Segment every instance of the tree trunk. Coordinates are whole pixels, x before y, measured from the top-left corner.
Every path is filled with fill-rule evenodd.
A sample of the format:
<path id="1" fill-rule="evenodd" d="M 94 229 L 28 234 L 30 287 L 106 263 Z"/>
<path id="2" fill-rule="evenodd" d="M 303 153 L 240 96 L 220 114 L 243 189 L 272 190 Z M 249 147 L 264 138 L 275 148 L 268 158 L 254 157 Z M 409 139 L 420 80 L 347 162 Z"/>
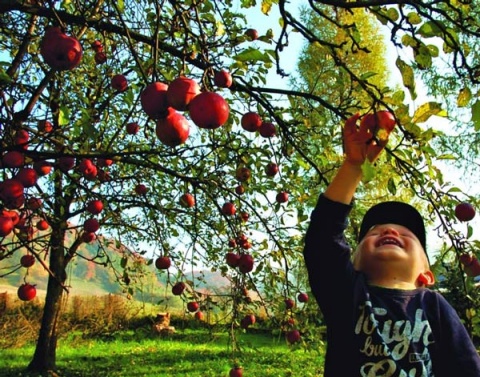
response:
<path id="1" fill-rule="evenodd" d="M 57 327 L 57 322 L 62 309 L 62 304 L 63 286 L 66 279 L 66 273 L 64 263 L 64 234 L 63 227 L 58 227 L 56 231 L 53 231 L 51 236 L 50 265 L 50 269 L 53 275 L 49 275 L 45 303 L 41 325 L 33 358 L 28 366 L 28 370 L 41 373 L 55 370 L 56 365 Z"/>

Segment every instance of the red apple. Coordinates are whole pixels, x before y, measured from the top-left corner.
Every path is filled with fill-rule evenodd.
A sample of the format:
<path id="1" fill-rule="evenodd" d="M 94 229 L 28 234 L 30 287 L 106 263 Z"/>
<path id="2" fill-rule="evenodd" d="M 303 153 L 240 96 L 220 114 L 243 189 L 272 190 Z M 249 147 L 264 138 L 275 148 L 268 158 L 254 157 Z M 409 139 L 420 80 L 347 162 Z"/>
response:
<path id="1" fill-rule="evenodd" d="M 36 296 L 36 290 L 35 286 L 27 283 L 23 283 L 18 289 L 17 294 L 20 300 L 25 301 L 29 301 L 33 300 Z"/>
<path id="2" fill-rule="evenodd" d="M 472 220 L 474 217 L 476 212 L 474 207 L 470 203 L 464 202 L 460 203 L 458 203 L 455 208 L 455 216 L 456 216 L 458 220 L 465 222 Z"/>
<path id="3" fill-rule="evenodd" d="M 139 124 L 136 122 L 128 122 L 126 126 L 126 130 L 127 134 L 134 135 L 135 135 L 139 132 L 140 128 Z"/>
<path id="4" fill-rule="evenodd" d="M 21 167 L 15 177 L 15 179 L 16 179 L 23 184 L 23 186 L 27 188 L 35 186 L 36 183 L 38 179 L 38 177 L 37 173 L 34 168 L 26 167 L 22 168 Z"/>
<path id="5" fill-rule="evenodd" d="M 287 342 L 290 344 L 294 344 L 300 341 L 301 339 L 301 335 L 299 331 L 295 329 L 294 329 L 287 332 L 286 335 Z"/>
<path id="6" fill-rule="evenodd" d="M 97 51 L 94 56 L 94 61 L 95 59 L 96 64 L 102 64 L 106 62 L 107 61 L 107 57 L 106 53 L 102 51 Z"/>
<path id="7" fill-rule="evenodd" d="M 13 210 L 10 210 L 4 209 L 0 211 L 0 216 L 6 216 L 11 218 L 14 228 L 20 221 L 20 216 L 18 212 Z M 21 216 L 24 218 L 25 218 L 25 216 Z M 21 212 L 24 213 L 26 212 Z"/>
<path id="8" fill-rule="evenodd" d="M 79 172 L 87 179 L 92 180 L 97 176 L 98 172 L 98 170 L 96 166 L 90 159 L 86 158 L 84 158 L 80 163 L 78 167 Z"/>
<path id="9" fill-rule="evenodd" d="M 244 130 L 251 132 L 255 132 L 259 130 L 262 124 L 262 120 L 259 114 L 255 112 L 248 112 L 244 114 L 243 115 L 241 119 L 241 125 Z"/>
<path id="10" fill-rule="evenodd" d="M 8 202 L 12 200 L 15 200 L 22 197 L 24 198 L 24 187 L 22 183 L 16 179 L 11 178 L 0 182 L 0 198 L 3 200 Z"/>
<path id="11" fill-rule="evenodd" d="M 203 320 L 204 316 L 203 312 L 201 311 L 196 311 L 194 315 L 195 319 L 200 321 Z"/>
<path id="12" fill-rule="evenodd" d="M 241 212 L 240 212 L 239 216 L 242 222 L 247 222 L 249 218 L 249 214 L 247 212 L 243 211 Z"/>
<path id="13" fill-rule="evenodd" d="M 2 166 L 6 168 L 18 168 L 23 166 L 25 162 L 25 158 L 24 154 L 18 151 L 7 151 L 2 157 Z"/>
<path id="14" fill-rule="evenodd" d="M 288 200 L 288 193 L 283 191 L 281 192 L 279 192 L 276 196 L 276 201 L 279 203 L 286 203 Z"/>
<path id="15" fill-rule="evenodd" d="M 20 259 L 20 263 L 22 267 L 27 268 L 32 267 L 35 263 L 36 260 L 34 256 L 30 254 L 24 254 Z"/>
<path id="16" fill-rule="evenodd" d="M 248 28 L 245 32 L 245 34 L 249 39 L 253 41 L 258 39 L 259 35 L 257 30 L 252 28 Z"/>
<path id="17" fill-rule="evenodd" d="M 226 252 L 226 261 L 227 265 L 233 268 L 239 267 L 238 266 L 240 259 L 240 254 L 232 252 L 228 252 L 227 254 Z"/>
<path id="18" fill-rule="evenodd" d="M 459 261 L 460 261 L 462 265 L 466 266 L 470 265 L 473 261 L 474 260 L 474 256 L 472 254 L 466 253 L 462 253 L 459 257 Z"/>
<path id="19" fill-rule="evenodd" d="M 227 71 L 223 69 L 221 70 L 217 70 L 214 72 L 214 76 L 213 81 L 215 85 L 221 88 L 228 88 L 232 85 L 233 81 L 231 74 Z"/>
<path id="20" fill-rule="evenodd" d="M 276 128 L 274 124 L 270 122 L 266 122 L 264 121 L 259 128 L 259 132 L 261 136 L 265 138 L 269 138 L 275 136 L 276 134 Z"/>
<path id="21" fill-rule="evenodd" d="M 33 163 L 33 167 L 38 175 L 40 176 L 44 176 L 49 174 L 50 173 L 52 168 L 52 164 L 50 162 L 43 160 L 39 160 L 41 161 L 36 161 Z"/>
<path id="22" fill-rule="evenodd" d="M 83 242 L 88 243 L 92 242 L 96 237 L 95 233 L 91 232 L 83 232 L 81 237 Z"/>
<path id="23" fill-rule="evenodd" d="M 256 319 L 255 315 L 251 314 L 243 317 L 240 322 L 240 327 L 244 329 L 246 329 L 250 326 L 256 323 Z"/>
<path id="24" fill-rule="evenodd" d="M 97 219 L 93 218 L 88 218 L 90 219 L 85 220 L 83 227 L 85 232 L 90 233 L 94 233 L 99 229 L 100 225 Z"/>
<path id="25" fill-rule="evenodd" d="M 181 282 L 177 282 L 174 286 L 173 284 L 172 290 L 172 294 L 178 296 L 182 294 L 186 288 L 186 284 L 185 283 L 180 281 Z"/>
<path id="26" fill-rule="evenodd" d="M 219 94 L 212 92 L 203 92 L 193 98 L 189 105 L 189 113 L 192 120 L 198 127 L 208 129 L 215 129 L 223 125 L 228 120 L 229 114 L 229 106 L 225 99 Z"/>
<path id="27" fill-rule="evenodd" d="M 75 37 L 68 36 L 58 27 L 49 27 L 46 31 L 44 36 L 40 44 L 40 53 L 47 64 L 52 68 L 56 70 L 70 70 L 76 67 L 82 59 L 83 51 L 81 44 Z"/>
<path id="28" fill-rule="evenodd" d="M 270 177 L 274 177 L 279 171 L 279 167 L 276 163 L 272 162 L 268 163 L 265 169 L 266 175 Z"/>
<path id="29" fill-rule="evenodd" d="M 238 266 L 239 271 L 245 274 L 250 272 L 253 270 L 254 262 L 254 261 L 253 257 L 249 254 L 242 254 L 240 257 L 239 261 Z"/>
<path id="30" fill-rule="evenodd" d="M 155 265 L 157 269 L 162 270 L 170 268 L 171 264 L 171 260 L 170 257 L 166 256 L 161 256 L 163 257 L 158 257 L 155 261 Z"/>
<path id="31" fill-rule="evenodd" d="M 467 276 L 471 277 L 475 277 L 480 275 L 480 263 L 476 257 L 474 255 L 470 264 L 466 266 L 464 266 L 464 270 Z"/>
<path id="32" fill-rule="evenodd" d="M 198 302 L 194 301 L 191 301 L 187 303 L 187 310 L 190 312 L 195 312 L 199 309 L 199 305 Z"/>
<path id="33" fill-rule="evenodd" d="M 96 162 L 97 167 L 107 167 L 112 165 L 113 164 L 113 160 L 111 159 L 101 158 L 97 158 L 97 164 Z"/>
<path id="34" fill-rule="evenodd" d="M 380 129 L 385 130 L 388 134 L 395 128 L 396 122 L 393 114 L 385 110 L 381 110 L 374 113 L 364 115 L 361 121 L 361 125 L 365 125 L 372 133 Z"/>
<path id="35" fill-rule="evenodd" d="M 92 45 L 90 45 L 95 52 L 99 52 L 103 51 L 103 45 L 101 41 L 97 40 L 95 40 L 95 41 L 90 44 Z"/>
<path id="36" fill-rule="evenodd" d="M 237 246 L 237 242 L 236 239 L 232 238 L 228 240 L 228 246 L 232 248 L 235 248 Z"/>
<path id="37" fill-rule="evenodd" d="M 127 79 L 124 75 L 120 74 L 117 74 L 113 76 L 111 80 L 111 84 L 112 88 L 120 92 L 125 92 L 128 88 L 128 83 Z"/>
<path id="38" fill-rule="evenodd" d="M 36 225 L 37 229 L 41 231 L 47 230 L 49 228 L 49 224 L 46 220 L 42 219 L 43 220 L 39 220 Z"/>
<path id="39" fill-rule="evenodd" d="M 157 120 L 156 127 L 155 131 L 158 138 L 162 143 L 170 147 L 175 147 L 184 143 L 187 139 L 189 135 L 190 130 L 190 126 L 188 120 L 181 114 L 176 111 L 170 106 L 167 111 L 167 115 Z"/>
<path id="40" fill-rule="evenodd" d="M 58 162 L 58 166 L 61 171 L 65 173 L 66 172 L 72 169 L 75 165 L 75 158 L 71 156 L 63 156 L 59 158 Z"/>
<path id="41" fill-rule="evenodd" d="M 243 375 L 243 368 L 241 367 L 235 367 L 231 369 L 230 369 L 229 373 L 229 377 L 242 377 Z"/>
<path id="42" fill-rule="evenodd" d="M 95 215 L 101 213 L 104 207 L 103 203 L 102 201 L 98 199 L 94 199 L 94 200 L 89 201 L 86 206 L 87 211 L 90 213 Z"/>
<path id="43" fill-rule="evenodd" d="M 240 182 L 244 182 L 248 181 L 251 177 L 251 171 L 249 168 L 245 167 L 240 167 L 236 169 L 235 174 L 236 179 Z"/>
<path id="44" fill-rule="evenodd" d="M 13 231 L 14 225 L 11 217 L 3 215 L 0 215 L 0 237 L 5 237 L 11 233 Z"/>
<path id="45" fill-rule="evenodd" d="M 222 213 L 227 216 L 231 216 L 235 215 L 236 211 L 236 209 L 235 205 L 231 202 L 226 202 L 222 207 Z"/>
<path id="46" fill-rule="evenodd" d="M 195 199 L 193 195 L 189 193 L 185 193 L 180 197 L 179 201 L 180 205 L 185 208 L 190 208 L 194 206 L 195 204 Z"/>
<path id="47" fill-rule="evenodd" d="M 30 136 L 28 132 L 28 131 L 22 129 L 17 131 L 14 138 L 14 144 L 16 145 L 23 146 L 24 149 L 27 148 L 29 140 L 30 140 Z"/>
<path id="48" fill-rule="evenodd" d="M 51 122 L 47 120 L 40 120 L 39 122 L 38 120 L 37 127 L 38 131 L 44 133 L 49 133 L 53 130 L 53 126 Z"/>
<path id="49" fill-rule="evenodd" d="M 295 301 L 293 299 L 289 298 L 285 299 L 284 301 L 286 309 L 292 309 L 295 305 Z"/>
<path id="50" fill-rule="evenodd" d="M 245 192 L 246 191 L 244 186 L 240 184 L 241 185 L 236 186 L 235 189 L 235 193 L 238 195 L 243 195 Z"/>
<path id="51" fill-rule="evenodd" d="M 308 294 L 303 292 L 302 292 L 298 294 L 297 298 L 299 302 L 304 303 L 308 302 L 309 298 Z"/>
<path id="52" fill-rule="evenodd" d="M 168 104 L 175 109 L 181 111 L 185 111 L 193 98 L 199 94 L 201 90 L 199 84 L 195 80 L 180 76 L 172 81 L 169 85 L 167 91 L 166 95 Z"/>
<path id="53" fill-rule="evenodd" d="M 137 184 L 134 190 L 136 194 L 141 195 L 146 195 L 147 191 L 148 193 L 148 188 L 143 184 Z"/>
<path id="54" fill-rule="evenodd" d="M 157 119 L 163 116 L 167 113 L 168 104 L 167 99 L 167 95 L 168 85 L 160 82 L 155 82 L 146 86 L 146 88 L 142 91 L 140 99 L 142 108 L 149 117 L 153 119 Z"/>

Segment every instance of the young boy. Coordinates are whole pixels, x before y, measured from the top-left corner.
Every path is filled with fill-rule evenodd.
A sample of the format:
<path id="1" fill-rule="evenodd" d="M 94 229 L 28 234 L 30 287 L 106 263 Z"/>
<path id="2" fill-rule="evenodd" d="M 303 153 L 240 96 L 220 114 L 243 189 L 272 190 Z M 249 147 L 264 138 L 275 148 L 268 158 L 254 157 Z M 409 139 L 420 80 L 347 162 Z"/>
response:
<path id="1" fill-rule="evenodd" d="M 440 294 L 427 288 L 435 281 L 427 259 L 425 230 L 422 217 L 412 206 L 399 202 L 385 202 L 372 207 L 363 218 L 357 246 L 352 258 L 344 234 L 355 191 L 362 178 L 361 166 L 367 158 L 373 162 L 386 145 L 387 138 L 374 142 L 372 130 L 362 123 L 357 127 L 358 114 L 346 121 L 343 133 L 345 153 L 345 160 L 324 193 L 319 198 L 306 234 L 304 253 L 311 289 L 322 311 L 327 329 L 327 348 L 324 377 L 384 376 L 399 377 L 480 376 L 480 358 L 466 330 L 455 311 Z"/>

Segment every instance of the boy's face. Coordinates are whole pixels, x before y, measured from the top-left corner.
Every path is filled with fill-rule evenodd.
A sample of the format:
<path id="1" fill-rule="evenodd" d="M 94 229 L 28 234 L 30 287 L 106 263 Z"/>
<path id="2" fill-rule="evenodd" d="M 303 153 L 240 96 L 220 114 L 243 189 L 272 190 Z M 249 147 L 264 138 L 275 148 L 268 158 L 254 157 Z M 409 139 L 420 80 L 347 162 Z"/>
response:
<path id="1" fill-rule="evenodd" d="M 363 272 L 370 278 L 382 272 L 386 271 L 390 274 L 397 274 L 400 278 L 415 284 L 419 274 L 429 270 L 428 260 L 421 244 L 415 234 L 405 227 L 397 224 L 381 224 L 372 227 L 358 245 L 354 255 L 353 262 L 355 269 Z"/>

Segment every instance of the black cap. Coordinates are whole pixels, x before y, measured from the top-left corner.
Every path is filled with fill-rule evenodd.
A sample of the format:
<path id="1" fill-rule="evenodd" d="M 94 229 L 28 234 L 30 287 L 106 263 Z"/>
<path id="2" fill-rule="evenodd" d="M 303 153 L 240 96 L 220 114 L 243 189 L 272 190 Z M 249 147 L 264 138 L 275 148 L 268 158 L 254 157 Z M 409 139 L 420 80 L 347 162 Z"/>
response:
<path id="1" fill-rule="evenodd" d="M 369 229 L 376 225 L 389 223 L 401 225 L 409 229 L 418 238 L 426 254 L 426 233 L 423 219 L 419 212 L 412 206 L 403 202 L 393 201 L 389 201 L 387 202 L 383 202 L 373 206 L 367 211 L 362 221 L 358 239 L 359 243 L 363 239 Z"/>

